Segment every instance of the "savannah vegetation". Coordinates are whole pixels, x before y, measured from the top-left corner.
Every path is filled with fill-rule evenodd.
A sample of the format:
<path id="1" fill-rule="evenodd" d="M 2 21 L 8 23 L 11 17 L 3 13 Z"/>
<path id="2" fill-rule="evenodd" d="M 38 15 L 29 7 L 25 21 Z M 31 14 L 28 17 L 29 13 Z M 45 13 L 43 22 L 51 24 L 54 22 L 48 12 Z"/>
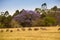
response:
<path id="1" fill-rule="evenodd" d="M 12 15 L 9 14 L 9 11 L 7 10 L 8 11 L 2 12 L 0 13 L 0 40 L 60 40 L 60 28 L 59 28 L 60 26 L 57 26 L 57 25 L 60 25 L 60 12 L 59 12 L 60 10 L 58 10 L 59 8 L 57 6 L 55 6 L 50 9 L 47 9 L 47 4 L 46 3 L 44 3 L 41 5 L 41 8 L 35 8 L 34 12 L 33 11 L 29 11 L 29 12 L 23 9 L 20 12 L 19 10 L 16 10 L 15 13 Z M 32 13 L 30 14 L 30 13 Z M 31 15 L 31 14 L 33 14 Z M 28 13 L 27 13 L 28 12 Z M 36 13 L 35 12 L 36 12 Z M 24 15 L 24 16 L 23 16 Z M 43 27 L 44 26 L 44 27 Z M 20 28 L 21 27 L 21 28 Z"/>
<path id="2" fill-rule="evenodd" d="M 0 29 L 0 40 L 60 40 L 60 30 L 57 29 L 60 27 L 54 27 L 50 26 L 52 27 L 32 27 L 28 28 L 30 27 L 20 28 L 6 28 L 4 29 L 5 28 Z"/>
<path id="3" fill-rule="evenodd" d="M 47 9 L 47 4 L 46 3 L 44 3 L 41 5 L 41 8 L 35 8 L 34 12 L 39 13 L 40 17 L 38 18 L 37 16 L 36 18 L 38 18 L 37 20 L 34 20 L 35 18 L 34 16 L 33 18 L 31 17 L 33 15 L 27 14 L 24 16 L 23 19 L 21 19 L 22 17 L 18 18 L 18 20 L 14 20 L 14 19 L 17 15 L 21 14 L 22 10 L 24 10 L 23 8 L 20 12 L 19 10 L 16 10 L 15 13 L 12 16 L 10 15 L 8 10 L 4 12 L 1 12 L 1 14 L 0 14 L 0 28 L 16 28 L 16 27 L 56 26 L 56 25 L 60 25 L 59 18 L 58 16 L 60 12 L 58 11 L 57 10 L 60 8 L 57 8 L 57 6 L 52 7 L 51 9 Z M 20 22 L 20 19 L 23 20 L 23 22 Z M 29 20 L 29 22 L 25 20 Z M 26 17 L 25 19 L 24 17 Z M 34 14 L 33 14 L 34 15 Z M 31 17 L 31 18 L 30 17 Z M 24 19 L 24 20 L 23 19 Z"/>

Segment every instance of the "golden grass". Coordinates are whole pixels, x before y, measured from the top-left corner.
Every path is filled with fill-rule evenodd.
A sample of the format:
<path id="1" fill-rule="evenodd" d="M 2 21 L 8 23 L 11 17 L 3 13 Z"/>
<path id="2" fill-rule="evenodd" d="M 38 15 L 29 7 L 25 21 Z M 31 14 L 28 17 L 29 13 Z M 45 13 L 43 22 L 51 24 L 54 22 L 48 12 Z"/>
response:
<path id="1" fill-rule="evenodd" d="M 41 27 L 31 27 L 32 31 L 31 29 L 30 32 L 26 26 L 25 31 L 22 30 L 22 28 L 9 28 L 9 31 L 7 33 L 6 30 L 8 28 L 2 29 L 0 29 L 1 30 L 5 30 L 2 32 L 0 32 L 0 40 L 60 40 L 60 30 L 57 29 L 60 27 L 44 27 L 48 30 L 42 30 Z M 33 30 L 36 28 L 40 29 L 38 30 Z M 13 30 L 13 32 L 10 32 L 10 30 Z M 16 30 L 19 29 L 19 31 Z"/>

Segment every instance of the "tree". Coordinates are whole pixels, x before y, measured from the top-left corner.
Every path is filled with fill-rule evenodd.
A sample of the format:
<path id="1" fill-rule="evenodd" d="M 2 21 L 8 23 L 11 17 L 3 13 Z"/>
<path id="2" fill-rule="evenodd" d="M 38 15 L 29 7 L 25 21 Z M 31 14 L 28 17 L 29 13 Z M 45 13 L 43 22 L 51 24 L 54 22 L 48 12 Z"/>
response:
<path id="1" fill-rule="evenodd" d="M 7 10 L 4 14 L 5 18 L 6 17 L 10 14 L 9 13 Z"/>
<path id="2" fill-rule="evenodd" d="M 56 22 L 55 18 L 48 16 L 47 15 L 44 19 L 45 26 L 51 26 L 55 25 Z"/>
<path id="3" fill-rule="evenodd" d="M 46 14 L 45 10 L 42 10 L 41 18 L 44 19 L 42 18 L 46 17 L 47 14 Z"/>
<path id="4" fill-rule="evenodd" d="M 32 17 L 31 19 L 32 15 L 30 14 L 26 14 L 25 17 L 27 18 L 24 18 L 24 22 L 23 22 L 20 24 L 24 27 L 31 27 L 31 25 Z"/>
<path id="5" fill-rule="evenodd" d="M 47 4 L 45 3 L 44 2 L 41 6 L 42 10 L 46 10 L 47 8 Z"/>
<path id="6" fill-rule="evenodd" d="M 57 16 L 56 11 L 57 10 L 57 6 L 55 6 L 52 8 L 51 9 L 54 13 L 55 18 Z"/>
<path id="7" fill-rule="evenodd" d="M 1 11 L 0 16 L 4 16 L 4 12 L 2 12 Z"/>
<path id="8" fill-rule="evenodd" d="M 10 28 L 11 27 L 10 23 L 12 19 L 12 16 L 8 14 L 10 13 L 7 11 L 6 10 L 4 14 L 3 12 L 3 16 L 1 13 L 0 18 L 0 26 L 4 28 Z"/>
<path id="9" fill-rule="evenodd" d="M 42 12 L 41 11 L 41 9 L 39 8 L 35 8 L 35 11 L 38 13 Z"/>
<path id="10" fill-rule="evenodd" d="M 32 20 L 32 26 L 54 26 L 56 22 L 55 18 L 48 16 L 47 16 L 42 19 L 40 19 L 36 21 Z"/>
<path id="11" fill-rule="evenodd" d="M 0 28 L 3 28 L 5 24 L 4 21 L 6 17 L 4 15 L 0 15 Z"/>
<path id="12" fill-rule="evenodd" d="M 52 7 L 54 8 L 50 8 L 55 11 L 56 14 L 57 6 Z"/>
<path id="13" fill-rule="evenodd" d="M 15 10 L 17 11 L 13 14 L 13 17 L 19 14 L 20 13 L 19 10 Z"/>
<path id="14" fill-rule="evenodd" d="M 6 28 L 10 28 L 11 27 L 11 23 L 10 25 L 12 18 L 12 16 L 10 15 L 7 17 L 6 17 L 4 21 L 5 25 Z"/>

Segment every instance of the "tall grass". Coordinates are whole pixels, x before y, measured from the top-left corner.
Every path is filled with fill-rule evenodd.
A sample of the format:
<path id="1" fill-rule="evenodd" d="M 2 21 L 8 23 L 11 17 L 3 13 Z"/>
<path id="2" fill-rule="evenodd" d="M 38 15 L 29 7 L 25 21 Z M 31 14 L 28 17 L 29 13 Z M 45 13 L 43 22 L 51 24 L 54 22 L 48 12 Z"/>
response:
<path id="1" fill-rule="evenodd" d="M 3 32 L 0 32 L 0 40 L 60 40 L 60 31 L 59 29 L 58 31 L 59 27 L 44 27 L 48 30 L 44 30 L 40 29 L 42 27 L 31 27 L 31 29 L 30 29 L 26 27 L 26 29 L 25 27 L 23 31 L 22 28 L 9 28 L 9 31 L 7 32 L 6 33 L 6 29 L 0 29 L 0 31 L 3 30 Z M 37 28 L 37 31 L 33 29 Z M 19 29 L 19 31 L 16 30 Z M 9 32 L 11 31 L 12 29 L 12 32 Z M 28 31 L 28 29 L 29 29 L 29 30 Z M 31 30 L 31 31 L 30 32 L 30 30 Z"/>

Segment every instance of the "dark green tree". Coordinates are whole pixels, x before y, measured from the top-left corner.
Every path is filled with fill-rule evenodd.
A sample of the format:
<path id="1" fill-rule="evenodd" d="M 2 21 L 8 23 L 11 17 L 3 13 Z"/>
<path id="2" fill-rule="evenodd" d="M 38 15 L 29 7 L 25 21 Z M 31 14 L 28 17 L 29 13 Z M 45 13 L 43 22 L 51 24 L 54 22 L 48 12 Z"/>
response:
<path id="1" fill-rule="evenodd" d="M 52 8 L 51 9 L 55 11 L 57 10 L 57 6 L 55 6 Z"/>
<path id="2" fill-rule="evenodd" d="M 12 21 L 12 16 L 8 14 L 10 13 L 7 11 L 6 11 L 3 16 L 1 13 L 0 18 L 0 27 L 4 28 L 11 27 L 10 25 L 11 19 Z"/>
<path id="3" fill-rule="evenodd" d="M 47 4 L 45 3 L 44 2 L 41 6 L 42 10 L 46 10 L 47 8 Z"/>
<path id="4" fill-rule="evenodd" d="M 41 18 L 44 19 L 42 18 L 46 17 L 47 14 L 46 14 L 45 10 L 42 10 Z"/>
<path id="5" fill-rule="evenodd" d="M 55 18 L 48 16 L 47 15 L 44 19 L 45 26 L 54 26 L 56 22 Z"/>
<path id="6" fill-rule="evenodd" d="M 35 8 L 35 11 L 38 13 L 42 12 L 41 11 L 41 9 L 39 8 Z"/>
<path id="7" fill-rule="evenodd" d="M 52 7 L 54 8 L 50 8 L 55 11 L 56 14 L 57 6 Z"/>
<path id="8" fill-rule="evenodd" d="M 5 25 L 6 28 L 10 28 L 11 26 L 10 21 L 11 23 L 12 17 L 10 14 L 8 17 L 6 17 L 4 21 Z"/>
<path id="9" fill-rule="evenodd" d="M 9 16 L 9 12 L 7 11 L 5 11 L 4 15 L 5 17 Z"/>
<path id="10" fill-rule="evenodd" d="M 14 14 L 13 13 L 13 17 L 19 14 L 19 10 L 16 10 Z"/>

